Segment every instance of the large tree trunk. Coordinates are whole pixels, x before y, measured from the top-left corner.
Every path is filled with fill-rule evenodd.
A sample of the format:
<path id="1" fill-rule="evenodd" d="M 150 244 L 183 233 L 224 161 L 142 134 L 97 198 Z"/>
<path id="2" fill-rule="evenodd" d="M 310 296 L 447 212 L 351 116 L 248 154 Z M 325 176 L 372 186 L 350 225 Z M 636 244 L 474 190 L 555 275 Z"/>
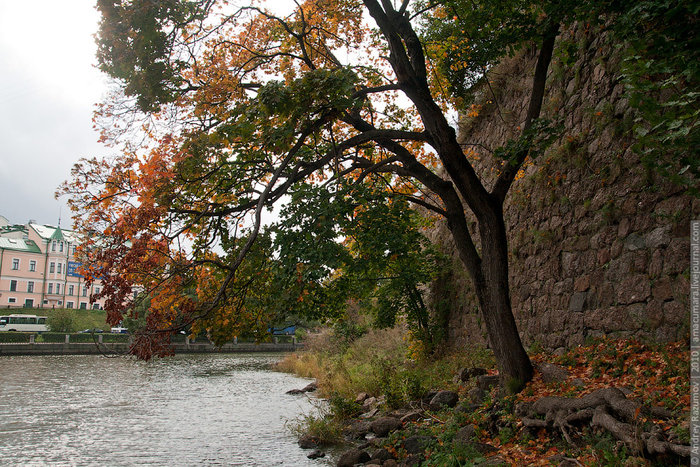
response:
<path id="1" fill-rule="evenodd" d="M 481 283 L 475 282 L 476 292 L 491 345 L 498 363 L 502 382 L 511 392 L 517 392 L 532 378 L 533 368 L 529 358 L 524 349 L 515 321 L 511 306 L 508 272 L 508 255 L 507 238 L 502 209 L 499 203 L 492 203 L 488 218 L 480 219 L 479 225 L 482 250 L 482 268 L 484 281 Z"/>
<path id="2" fill-rule="evenodd" d="M 458 216 L 448 216 L 448 225 L 455 241 L 460 258 L 470 274 L 475 288 L 481 314 L 486 327 L 490 345 L 494 353 L 503 385 L 512 392 L 518 392 L 533 376 L 533 367 L 522 343 L 511 308 L 508 272 L 508 259 L 507 238 L 502 209 L 499 203 L 494 200 L 479 221 L 481 252 L 480 259 L 469 246 L 471 242 L 463 212 Z"/>

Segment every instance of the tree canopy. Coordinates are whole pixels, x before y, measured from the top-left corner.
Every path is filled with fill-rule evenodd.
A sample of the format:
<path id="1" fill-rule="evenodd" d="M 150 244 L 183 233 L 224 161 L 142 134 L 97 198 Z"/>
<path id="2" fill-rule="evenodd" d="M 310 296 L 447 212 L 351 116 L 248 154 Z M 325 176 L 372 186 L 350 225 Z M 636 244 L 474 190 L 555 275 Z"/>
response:
<path id="1" fill-rule="evenodd" d="M 415 218 L 407 210 L 407 202 L 446 220 L 461 259 L 471 277 L 501 374 L 518 386 L 531 378 L 533 368 L 522 346 L 510 307 L 506 232 L 502 204 L 525 159 L 541 150 L 534 133 L 543 133 L 547 123 L 539 120 L 549 64 L 560 23 L 574 21 L 579 11 L 567 2 L 478 1 L 394 2 L 387 0 L 310 0 L 293 4 L 288 14 L 253 5 L 238 8 L 212 0 L 98 0 L 102 20 L 98 37 L 100 68 L 114 77 L 121 87 L 95 114 L 105 139 L 121 149 L 112 160 L 83 160 L 73 170 L 73 180 L 63 186 L 77 212 L 77 227 L 87 235 L 83 251 L 93 274 L 106 278 L 103 293 L 111 322 L 120 320 L 136 286 L 150 299 L 147 325 L 134 350 L 143 357 L 167 353 L 168 334 L 190 322 L 219 340 L 248 328 L 263 329 L 274 310 L 306 307 L 306 312 L 332 315 L 362 280 L 371 281 L 378 322 L 391 323 L 398 309 L 412 311 L 416 323 L 426 316 L 416 285 L 430 279 L 434 257 L 424 248 Z M 503 56 L 524 44 L 537 49 L 527 116 L 518 127 L 521 137 L 499 153 L 504 157 L 494 183 L 481 181 L 470 161 L 470 150 L 459 142 L 450 114 L 466 109 L 470 88 Z M 276 227 L 266 228 L 262 215 L 278 205 L 285 205 Z"/>

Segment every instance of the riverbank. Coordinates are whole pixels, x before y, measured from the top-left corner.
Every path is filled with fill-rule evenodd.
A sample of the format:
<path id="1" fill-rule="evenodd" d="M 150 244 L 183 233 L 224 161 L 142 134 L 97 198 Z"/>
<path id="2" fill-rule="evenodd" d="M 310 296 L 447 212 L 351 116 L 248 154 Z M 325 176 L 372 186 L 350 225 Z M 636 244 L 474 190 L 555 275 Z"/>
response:
<path id="1" fill-rule="evenodd" d="M 0 344 L 0 356 L 31 355 L 80 355 L 103 354 L 128 354 L 130 343 L 92 343 L 8 343 Z M 188 342 L 172 344 L 175 354 L 220 353 L 247 353 L 268 352 L 272 353 L 293 352 L 303 348 L 303 344 L 294 342 L 284 343 L 229 343 L 217 348 L 212 343 L 197 343 Z"/>
<path id="2" fill-rule="evenodd" d="M 536 367 L 535 377 L 520 394 L 510 395 L 498 386 L 498 377 L 493 367 L 468 364 L 458 370 L 449 362 L 457 361 L 454 356 L 433 357 L 429 363 L 400 358 L 400 352 L 407 348 L 397 338 L 395 351 L 388 350 L 389 334 L 363 337 L 335 350 L 308 340 L 308 351 L 288 357 L 282 366 L 310 376 L 317 375 L 319 388 L 329 400 L 329 411 L 319 417 L 308 417 L 297 428 L 301 445 L 310 449 L 323 449 L 327 443 L 345 443 L 351 445 L 337 465 L 429 466 L 464 465 L 553 465 L 564 466 L 589 465 L 660 466 L 687 465 L 689 450 L 689 358 L 686 342 L 659 345 L 631 340 L 600 340 L 556 355 L 532 351 L 531 358 Z M 384 345 L 373 352 L 369 341 Z"/>

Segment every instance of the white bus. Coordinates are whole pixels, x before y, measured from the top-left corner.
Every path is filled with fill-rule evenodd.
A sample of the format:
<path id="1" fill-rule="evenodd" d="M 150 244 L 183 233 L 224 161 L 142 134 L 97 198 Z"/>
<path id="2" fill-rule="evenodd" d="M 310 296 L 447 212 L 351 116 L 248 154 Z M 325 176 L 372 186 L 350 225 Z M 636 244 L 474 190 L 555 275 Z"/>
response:
<path id="1" fill-rule="evenodd" d="M 14 331 L 37 332 L 46 332 L 49 330 L 46 323 L 47 317 L 43 316 L 16 314 L 12 314 L 10 315 L 0 316 L 0 331 Z"/>

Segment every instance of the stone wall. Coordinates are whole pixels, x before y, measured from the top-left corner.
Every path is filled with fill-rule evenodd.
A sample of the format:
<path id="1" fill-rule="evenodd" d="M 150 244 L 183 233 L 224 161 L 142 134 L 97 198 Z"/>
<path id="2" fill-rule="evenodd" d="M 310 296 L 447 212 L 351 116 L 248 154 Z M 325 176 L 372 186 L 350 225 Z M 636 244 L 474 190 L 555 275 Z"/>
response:
<path id="1" fill-rule="evenodd" d="M 506 222 L 509 232 L 511 297 L 514 313 L 525 345 L 537 344 L 551 349 L 584 343 L 587 338 L 605 335 L 646 337 L 662 342 L 687 337 L 689 314 L 689 219 L 700 219 L 700 200 L 694 199 L 639 163 L 631 130 L 635 115 L 624 97 L 616 49 L 595 31 L 563 31 L 550 71 L 543 116 L 562 122 L 564 130 L 558 140 L 543 154 L 527 165 L 522 178 L 515 183 L 506 202 Z M 484 180 L 490 180 L 497 169 L 490 152 L 517 134 L 518 126 L 524 119 L 535 60 L 534 52 L 527 51 L 499 65 L 489 76 L 489 86 L 483 86 L 479 116 L 462 118 L 460 129 L 464 144 L 474 151 L 470 157 Z M 445 225 L 438 225 L 430 234 L 453 258 L 453 268 L 432 286 L 429 297 L 434 306 L 448 304 L 450 344 L 457 346 L 486 342 L 485 333 L 469 283 L 468 275 L 457 258 Z"/>

